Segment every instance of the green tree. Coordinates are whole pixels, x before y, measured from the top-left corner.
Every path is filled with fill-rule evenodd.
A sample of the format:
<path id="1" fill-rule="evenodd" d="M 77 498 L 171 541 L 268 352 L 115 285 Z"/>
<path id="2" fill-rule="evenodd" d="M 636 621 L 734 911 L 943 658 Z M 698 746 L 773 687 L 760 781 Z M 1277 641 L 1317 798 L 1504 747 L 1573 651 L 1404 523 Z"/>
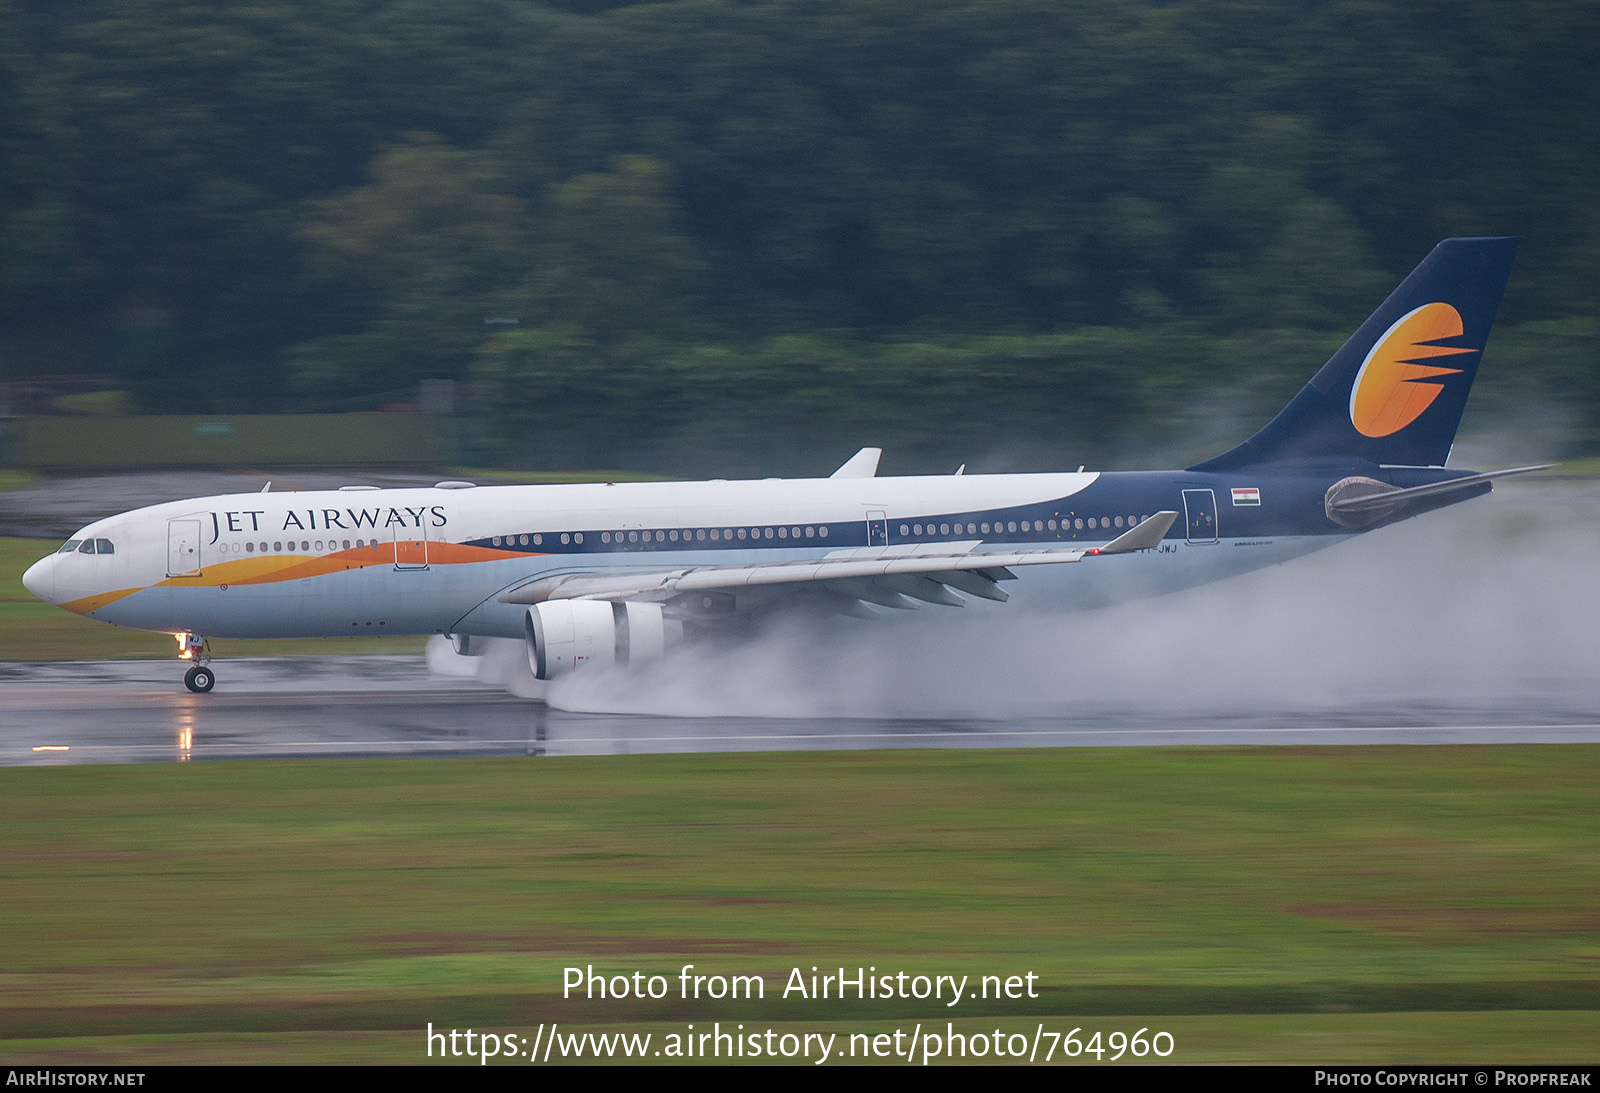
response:
<path id="1" fill-rule="evenodd" d="M 344 296 L 352 326 L 380 334 L 388 344 L 405 348 L 383 389 L 402 387 L 423 376 L 465 378 L 473 355 L 497 320 L 518 318 L 506 313 L 527 273 L 528 220 L 521 202 L 507 191 L 502 172 L 492 154 L 457 149 L 432 134 L 415 134 L 382 150 L 369 166 L 369 183 L 310 205 L 299 229 L 312 281 Z M 302 378 L 336 371 L 344 343 L 324 343 L 295 350 Z M 366 349 L 357 349 L 349 360 L 368 357 Z M 330 386 L 325 379 L 311 385 Z"/>
<path id="2" fill-rule="evenodd" d="M 552 188 L 539 229 L 538 266 L 529 284 L 528 303 L 540 324 L 571 323 L 602 342 L 614 343 L 635 335 L 683 333 L 690 325 L 704 263 L 692 240 L 677 230 L 681 215 L 672 194 L 672 171 L 665 163 L 643 155 L 615 157 L 608 172 L 580 175 Z"/>

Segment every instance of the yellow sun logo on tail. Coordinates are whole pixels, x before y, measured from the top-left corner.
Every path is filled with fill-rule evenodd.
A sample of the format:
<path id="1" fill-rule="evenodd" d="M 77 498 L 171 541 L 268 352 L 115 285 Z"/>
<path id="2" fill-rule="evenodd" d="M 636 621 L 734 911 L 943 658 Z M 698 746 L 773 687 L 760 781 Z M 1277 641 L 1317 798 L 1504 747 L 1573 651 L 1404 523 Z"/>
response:
<path id="1" fill-rule="evenodd" d="M 1439 383 L 1423 382 L 1431 378 L 1458 373 L 1462 370 L 1420 363 L 1435 358 L 1477 352 L 1470 348 L 1441 346 L 1433 343 L 1460 337 L 1465 332 L 1459 311 L 1447 304 L 1436 302 L 1419 307 L 1398 320 L 1371 349 L 1356 377 L 1350 399 L 1350 417 L 1353 425 L 1364 436 L 1375 438 L 1391 435 L 1415 421 L 1435 400 L 1443 388 Z"/>

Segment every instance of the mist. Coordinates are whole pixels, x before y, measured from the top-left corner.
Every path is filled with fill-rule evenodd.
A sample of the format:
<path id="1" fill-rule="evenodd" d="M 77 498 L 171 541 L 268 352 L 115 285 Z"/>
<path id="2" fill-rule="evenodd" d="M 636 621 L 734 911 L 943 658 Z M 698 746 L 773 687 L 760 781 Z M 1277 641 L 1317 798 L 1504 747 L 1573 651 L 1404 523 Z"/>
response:
<path id="1" fill-rule="evenodd" d="M 1243 716 L 1279 713 L 1400 717 L 1421 707 L 1530 717 L 1600 710 L 1595 657 L 1600 646 L 1600 492 L 1592 484 L 1511 482 L 1486 497 L 1374 532 L 1287 563 L 1184 592 L 1090 611 L 1056 610 L 1029 597 L 1027 573 L 1008 585 L 1013 602 L 887 613 L 876 623 L 849 619 L 792 621 L 732 647 L 680 649 L 646 670 L 580 672 L 547 685 L 532 680 L 520 642 L 496 642 L 484 658 L 461 658 L 435 647 L 429 662 L 570 711 L 690 716 L 951 719 Z"/>

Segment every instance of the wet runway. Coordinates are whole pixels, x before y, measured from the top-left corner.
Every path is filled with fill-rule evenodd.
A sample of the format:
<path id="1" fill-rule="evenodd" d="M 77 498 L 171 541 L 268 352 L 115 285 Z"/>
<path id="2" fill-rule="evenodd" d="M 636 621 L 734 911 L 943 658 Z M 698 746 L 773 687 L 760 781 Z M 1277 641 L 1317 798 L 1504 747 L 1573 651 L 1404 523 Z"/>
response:
<path id="1" fill-rule="evenodd" d="M 1598 742 L 1600 727 L 1589 704 L 1400 704 L 1324 711 L 1212 708 L 1184 715 L 1114 706 L 1077 708 L 1070 716 L 979 719 L 657 716 L 563 711 L 474 680 L 431 675 L 417 657 L 351 656 L 324 658 L 244 658 L 220 662 L 217 690 L 193 696 L 182 687 L 180 665 L 169 661 L 0 664 L 0 764 L 120 763 L 280 757 L 391 756 L 508 756 L 888 748 L 1509 743 Z"/>

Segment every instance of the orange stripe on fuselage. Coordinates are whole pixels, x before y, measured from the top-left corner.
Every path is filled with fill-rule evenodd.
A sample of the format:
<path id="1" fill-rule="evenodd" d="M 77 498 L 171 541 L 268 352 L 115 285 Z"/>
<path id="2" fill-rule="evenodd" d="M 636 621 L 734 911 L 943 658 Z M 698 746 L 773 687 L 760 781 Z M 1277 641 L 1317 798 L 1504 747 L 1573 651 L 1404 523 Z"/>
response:
<path id="1" fill-rule="evenodd" d="M 379 549 L 353 549 L 317 557 L 298 555 L 257 556 L 207 564 L 200 575 L 189 577 L 170 577 L 153 585 L 100 593 L 59 604 L 62 608 L 81 615 L 86 615 L 149 587 L 212 587 L 279 583 L 356 569 L 394 565 L 393 545 L 386 543 Z M 533 557 L 527 553 L 451 543 L 429 542 L 427 546 L 428 565 L 450 565 Z M 420 557 L 422 548 L 420 541 L 408 544 L 402 541 L 402 550 L 409 547 Z"/>
<path id="2" fill-rule="evenodd" d="M 168 578 L 157 586 L 188 587 L 208 587 L 276 583 L 377 566 L 393 566 L 395 557 L 394 545 L 386 543 L 379 548 L 350 549 L 322 556 L 288 555 L 238 559 L 208 564 L 200 576 Z M 452 565 L 531 557 L 527 553 L 443 542 L 428 542 L 425 547 L 428 565 Z M 420 541 L 399 543 L 403 555 L 408 551 L 421 558 L 424 544 Z"/>
<path id="3" fill-rule="evenodd" d="M 140 587 L 97 594 L 62 603 L 57 606 L 80 615 L 85 615 L 144 589 Z"/>

